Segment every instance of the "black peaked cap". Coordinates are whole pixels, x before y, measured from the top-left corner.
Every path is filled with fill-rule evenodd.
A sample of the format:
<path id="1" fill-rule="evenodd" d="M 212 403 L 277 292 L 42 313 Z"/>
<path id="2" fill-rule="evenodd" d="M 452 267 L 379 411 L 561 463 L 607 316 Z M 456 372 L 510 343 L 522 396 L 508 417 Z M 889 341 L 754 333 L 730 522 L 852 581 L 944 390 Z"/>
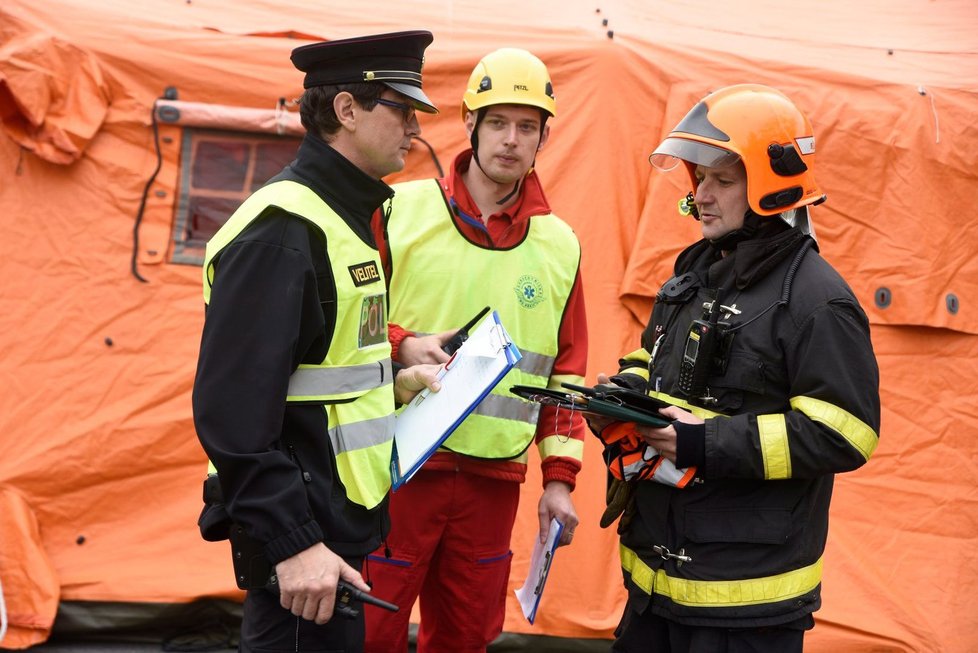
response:
<path id="1" fill-rule="evenodd" d="M 437 109 L 422 89 L 422 71 L 425 49 L 433 40 L 433 35 L 428 31 L 416 30 L 366 36 L 316 43 L 298 47 L 292 51 L 291 59 L 296 68 L 305 73 L 304 88 L 316 86 L 368 82 L 380 82 L 411 99 L 416 109 L 429 113 L 437 113 Z"/>

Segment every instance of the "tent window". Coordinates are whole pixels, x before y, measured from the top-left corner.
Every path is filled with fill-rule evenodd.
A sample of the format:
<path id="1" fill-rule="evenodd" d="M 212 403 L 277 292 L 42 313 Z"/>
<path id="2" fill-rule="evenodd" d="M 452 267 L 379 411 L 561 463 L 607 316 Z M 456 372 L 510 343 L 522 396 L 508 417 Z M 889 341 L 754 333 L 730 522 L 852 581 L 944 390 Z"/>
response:
<path id="1" fill-rule="evenodd" d="M 245 199 L 294 159 L 301 138 L 189 128 L 184 128 L 181 158 L 180 193 L 174 229 L 172 263 L 202 264 L 206 243 Z"/>

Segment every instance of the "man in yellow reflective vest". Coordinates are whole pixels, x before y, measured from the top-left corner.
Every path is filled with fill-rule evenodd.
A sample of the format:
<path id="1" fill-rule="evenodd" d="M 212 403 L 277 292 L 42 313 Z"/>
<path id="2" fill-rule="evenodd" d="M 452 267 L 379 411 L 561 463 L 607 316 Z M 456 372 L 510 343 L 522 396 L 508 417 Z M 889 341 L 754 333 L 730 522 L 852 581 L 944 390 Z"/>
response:
<path id="1" fill-rule="evenodd" d="M 619 512 L 620 554 L 629 596 L 612 651 L 633 653 L 653 651 L 671 653 L 755 651 L 799 652 L 820 602 L 820 585 L 834 475 L 863 466 L 877 446 L 880 420 L 879 375 L 866 316 L 851 288 L 818 253 L 808 209 L 825 198 L 814 176 L 815 139 L 809 119 L 782 93 L 764 85 L 746 84 L 719 89 L 698 103 L 651 154 L 652 165 L 667 170 L 682 164 L 693 190 L 680 204 L 681 212 L 699 219 L 703 238 L 678 255 L 674 277 L 661 286 L 639 350 L 624 357 L 615 381 L 676 405 L 660 410 L 673 422 L 664 428 L 636 427 L 644 441 L 650 466 L 660 455 L 681 470 L 695 470 L 695 478 L 683 487 L 653 480 L 627 480 L 612 505 Z M 596 432 L 609 425 L 591 420 Z"/>
<path id="2" fill-rule="evenodd" d="M 436 112 L 420 86 L 423 53 L 433 36 L 418 30 L 313 44 L 294 49 L 291 60 L 305 75 L 299 114 L 307 133 L 292 164 L 247 199 L 207 245 L 204 266 L 205 321 L 193 395 L 194 418 L 198 436 L 215 469 L 219 488 L 210 491 L 199 525 L 206 540 L 232 539 L 237 552 L 257 549 L 257 556 L 236 569 L 239 584 L 250 588 L 245 598 L 240 651 L 363 650 L 363 618 L 332 618 L 339 580 L 369 592 L 359 572 L 363 559 L 386 535 L 393 413 L 396 398 L 405 402 L 424 386 L 434 386 L 436 366 L 406 369 L 393 378 L 387 330 L 386 282 L 369 226 L 372 213 L 393 193 L 379 178 L 402 168 L 412 137 L 421 132 L 415 111 Z M 265 589 L 274 569 L 276 592 Z M 237 548 L 236 535 L 255 545 Z"/>
<path id="3" fill-rule="evenodd" d="M 386 545 L 368 557 L 368 572 L 376 592 L 403 607 L 398 615 L 367 608 L 367 649 L 375 653 L 403 653 L 407 648 L 409 608 L 420 595 L 419 653 L 482 651 L 502 630 L 511 557 L 509 545 L 531 444 L 540 452 L 544 488 L 538 506 L 541 536 L 554 516 L 565 524 L 563 544 L 570 542 L 578 520 L 570 495 L 582 462 L 584 426 L 576 414 L 524 402 L 507 391 L 515 383 L 559 387 L 562 381 L 582 383 L 587 358 L 587 331 L 579 269 L 581 248 L 572 230 L 552 213 L 533 167 L 537 152 L 547 141 L 556 106 L 551 79 L 544 63 L 526 50 L 507 48 L 487 54 L 472 71 L 460 110 L 472 147 L 458 155 L 447 177 L 397 184 L 387 220 L 375 215 L 375 232 L 388 240 L 385 263 L 389 276 L 392 322 L 410 330 L 412 337 L 391 331 L 397 359 L 404 363 L 441 362 L 449 357 L 440 348 L 449 334 L 487 305 L 496 310 L 524 358 L 409 482 L 393 493 L 391 500 L 392 530 Z"/>

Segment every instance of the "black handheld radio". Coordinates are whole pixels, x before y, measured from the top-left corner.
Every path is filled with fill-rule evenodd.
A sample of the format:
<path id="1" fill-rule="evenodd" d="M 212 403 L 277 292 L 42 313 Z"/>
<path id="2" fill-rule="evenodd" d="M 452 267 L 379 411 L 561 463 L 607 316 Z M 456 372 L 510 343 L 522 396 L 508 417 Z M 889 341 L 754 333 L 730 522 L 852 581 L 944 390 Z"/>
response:
<path id="1" fill-rule="evenodd" d="M 264 546 L 257 540 L 250 538 L 240 525 L 232 524 L 229 530 L 229 538 L 232 549 L 232 561 L 238 587 L 243 590 L 265 589 L 276 594 L 281 593 L 276 573 L 264 553 Z M 346 618 L 358 618 L 363 602 L 397 613 L 399 607 L 360 590 L 340 578 L 337 585 L 337 591 L 334 607 L 334 612 Z"/>
<path id="2" fill-rule="evenodd" d="M 720 337 L 718 325 L 721 306 L 720 298 L 721 292 L 717 289 L 715 298 L 707 308 L 702 318 L 691 322 L 688 332 L 679 374 L 678 387 L 689 398 L 699 398 L 705 396 L 707 389 L 707 380 L 710 373 Z"/>
<path id="3" fill-rule="evenodd" d="M 399 612 L 399 606 L 379 599 L 358 589 L 342 579 L 337 582 L 337 592 L 334 607 L 334 612 L 346 618 L 357 619 L 361 610 L 361 604 L 366 603 L 393 612 Z M 274 593 L 278 593 L 277 575 L 272 574 L 265 588 Z"/>
<path id="4" fill-rule="evenodd" d="M 450 355 L 454 354 L 468 338 L 469 332 L 484 315 L 490 310 L 490 306 L 485 306 L 478 314 L 455 333 L 450 340 L 441 347 L 444 352 Z"/>

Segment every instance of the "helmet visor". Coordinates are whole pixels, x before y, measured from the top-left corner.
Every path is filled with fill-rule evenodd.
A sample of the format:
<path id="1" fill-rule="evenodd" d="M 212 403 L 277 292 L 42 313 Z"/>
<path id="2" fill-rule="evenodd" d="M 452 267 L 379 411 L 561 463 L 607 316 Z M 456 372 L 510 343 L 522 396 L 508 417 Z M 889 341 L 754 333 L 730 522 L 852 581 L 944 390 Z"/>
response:
<path id="1" fill-rule="evenodd" d="M 700 165 L 708 167 L 725 167 L 738 161 L 741 157 L 735 152 L 708 144 L 683 138 L 669 137 L 664 140 L 649 157 L 650 163 L 656 168 L 662 171 L 668 171 L 674 168 L 682 161 L 686 161 L 695 165 Z"/>

